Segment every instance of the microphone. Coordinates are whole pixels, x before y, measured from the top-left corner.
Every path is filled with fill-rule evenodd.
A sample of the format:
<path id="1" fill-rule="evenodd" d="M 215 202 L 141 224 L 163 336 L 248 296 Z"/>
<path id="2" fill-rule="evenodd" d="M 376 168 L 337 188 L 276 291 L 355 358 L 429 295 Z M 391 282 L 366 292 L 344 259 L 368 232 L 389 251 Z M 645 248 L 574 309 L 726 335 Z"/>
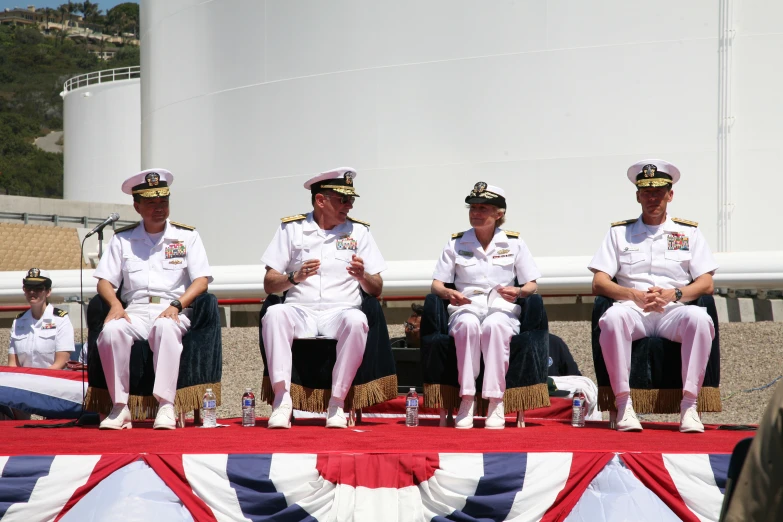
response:
<path id="1" fill-rule="evenodd" d="M 102 230 L 106 226 L 115 222 L 120 218 L 119 213 L 113 213 L 101 223 L 94 228 L 85 236 L 85 240 L 88 236 L 89 237 Z"/>

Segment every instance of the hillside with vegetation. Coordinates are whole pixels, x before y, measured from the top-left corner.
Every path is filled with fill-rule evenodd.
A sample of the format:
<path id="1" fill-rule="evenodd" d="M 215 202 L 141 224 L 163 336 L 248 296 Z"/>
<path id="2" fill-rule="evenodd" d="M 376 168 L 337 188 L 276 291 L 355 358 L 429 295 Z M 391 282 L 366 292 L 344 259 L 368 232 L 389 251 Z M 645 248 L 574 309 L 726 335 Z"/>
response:
<path id="1" fill-rule="evenodd" d="M 42 29 L 29 26 L 11 26 L 1 25 L 0 30 L 0 194 L 55 198 L 61 198 L 63 194 L 63 154 L 45 152 L 32 145 L 36 138 L 63 128 L 63 101 L 60 94 L 67 79 L 87 72 L 139 65 L 140 61 L 139 47 L 130 45 L 120 45 L 114 58 L 104 61 L 89 50 L 86 41 L 78 43 L 68 38 L 67 31 L 46 32 Z M 108 35 L 113 31 L 119 35 L 138 32 L 138 4 L 130 3 L 120 4 L 104 15 L 97 9 L 97 4 L 87 2 L 63 4 L 67 10 L 84 14 L 86 20 L 98 25 L 104 25 Z"/>

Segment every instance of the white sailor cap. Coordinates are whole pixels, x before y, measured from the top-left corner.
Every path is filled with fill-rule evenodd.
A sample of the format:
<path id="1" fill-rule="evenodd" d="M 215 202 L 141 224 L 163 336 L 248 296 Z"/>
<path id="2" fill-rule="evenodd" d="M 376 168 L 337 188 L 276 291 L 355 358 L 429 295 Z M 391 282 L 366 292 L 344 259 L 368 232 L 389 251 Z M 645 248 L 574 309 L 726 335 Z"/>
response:
<path id="1" fill-rule="evenodd" d="M 127 194 L 132 195 L 137 195 L 144 198 L 166 197 L 170 195 L 169 187 L 173 184 L 173 175 L 166 169 L 155 168 L 145 170 L 134 175 L 125 180 L 122 185 L 122 191 Z"/>
<path id="2" fill-rule="evenodd" d="M 354 179 L 358 176 L 354 168 L 344 167 L 320 173 L 311 178 L 304 183 L 304 188 L 310 190 L 313 194 L 325 189 L 332 190 L 342 194 L 358 197 L 359 195 L 355 192 L 354 185 Z"/>
<path id="3" fill-rule="evenodd" d="M 637 188 L 671 186 L 680 179 L 680 172 L 678 168 L 672 164 L 666 161 L 658 159 L 646 159 L 638 162 L 631 166 L 627 171 L 627 177 Z"/>
<path id="4" fill-rule="evenodd" d="M 52 284 L 48 271 L 37 268 L 30 268 L 23 280 L 23 285 L 30 287 L 39 287 L 50 288 Z"/>
<path id="5" fill-rule="evenodd" d="M 488 184 L 481 181 L 475 184 L 473 189 L 465 199 L 465 203 L 472 204 L 490 204 L 505 209 L 506 207 L 505 192 L 502 188 Z"/>

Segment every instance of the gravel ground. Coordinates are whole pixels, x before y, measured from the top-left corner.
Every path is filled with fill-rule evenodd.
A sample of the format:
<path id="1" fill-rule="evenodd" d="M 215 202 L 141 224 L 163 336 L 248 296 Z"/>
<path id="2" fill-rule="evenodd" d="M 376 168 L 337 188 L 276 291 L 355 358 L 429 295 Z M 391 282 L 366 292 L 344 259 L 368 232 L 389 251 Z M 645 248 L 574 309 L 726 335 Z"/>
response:
<path id="1" fill-rule="evenodd" d="M 760 322 L 756 323 L 729 323 L 720 325 L 721 343 L 721 394 L 723 398 L 723 412 L 704 414 L 704 421 L 708 423 L 730 424 L 754 424 L 758 422 L 768 401 L 781 381 L 766 389 L 752 392 L 743 391 L 768 384 L 783 373 L 783 323 Z M 240 417 L 240 400 L 246 386 L 251 386 L 257 392 L 262 377 L 257 328 L 232 328 L 223 330 L 223 368 L 222 405 L 218 410 L 218 417 Z M 583 374 L 595 379 L 589 333 L 591 325 L 587 322 L 550 322 L 550 331 L 563 338 L 568 345 Z M 645 415 L 644 420 L 674 422 L 679 420 L 676 415 Z M 0 346 L 8 346 L 9 329 L 0 329 Z M 390 335 L 394 337 L 403 335 L 402 325 L 389 325 Z M 270 407 L 257 403 L 258 415 L 268 415 Z M 7 361 L 6 349 L 0 352 L 0 365 L 5 365 Z"/>

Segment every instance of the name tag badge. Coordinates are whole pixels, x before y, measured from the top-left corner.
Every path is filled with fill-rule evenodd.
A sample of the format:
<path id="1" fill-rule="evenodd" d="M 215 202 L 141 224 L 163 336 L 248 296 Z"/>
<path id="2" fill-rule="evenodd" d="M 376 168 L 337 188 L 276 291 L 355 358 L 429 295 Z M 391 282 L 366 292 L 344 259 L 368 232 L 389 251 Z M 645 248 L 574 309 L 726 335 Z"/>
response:
<path id="1" fill-rule="evenodd" d="M 511 254 L 496 254 L 498 255 L 493 255 L 493 259 L 506 258 L 513 257 L 513 255 Z"/>
<path id="2" fill-rule="evenodd" d="M 637 252 L 639 251 L 639 247 L 632 247 L 626 246 L 623 250 L 623 252 Z"/>
<path id="3" fill-rule="evenodd" d="M 177 265 L 182 264 L 182 260 L 178 259 L 172 259 L 174 260 L 170 260 L 169 263 L 171 265 Z"/>
<path id="4" fill-rule="evenodd" d="M 674 232 L 667 235 L 667 245 L 669 251 L 674 250 L 689 251 L 689 237 L 683 233 L 679 232 Z"/>
<path id="5" fill-rule="evenodd" d="M 185 257 L 187 253 L 185 244 L 181 242 L 173 243 L 166 246 L 165 251 L 165 258 L 170 259 L 180 257 Z"/>
<path id="6" fill-rule="evenodd" d="M 459 250 L 458 253 L 459 255 L 470 258 L 473 257 L 473 252 L 464 250 Z"/>
<path id="7" fill-rule="evenodd" d="M 337 250 L 350 250 L 357 251 L 357 243 L 355 239 L 349 236 L 345 236 L 338 239 L 336 245 Z"/>

